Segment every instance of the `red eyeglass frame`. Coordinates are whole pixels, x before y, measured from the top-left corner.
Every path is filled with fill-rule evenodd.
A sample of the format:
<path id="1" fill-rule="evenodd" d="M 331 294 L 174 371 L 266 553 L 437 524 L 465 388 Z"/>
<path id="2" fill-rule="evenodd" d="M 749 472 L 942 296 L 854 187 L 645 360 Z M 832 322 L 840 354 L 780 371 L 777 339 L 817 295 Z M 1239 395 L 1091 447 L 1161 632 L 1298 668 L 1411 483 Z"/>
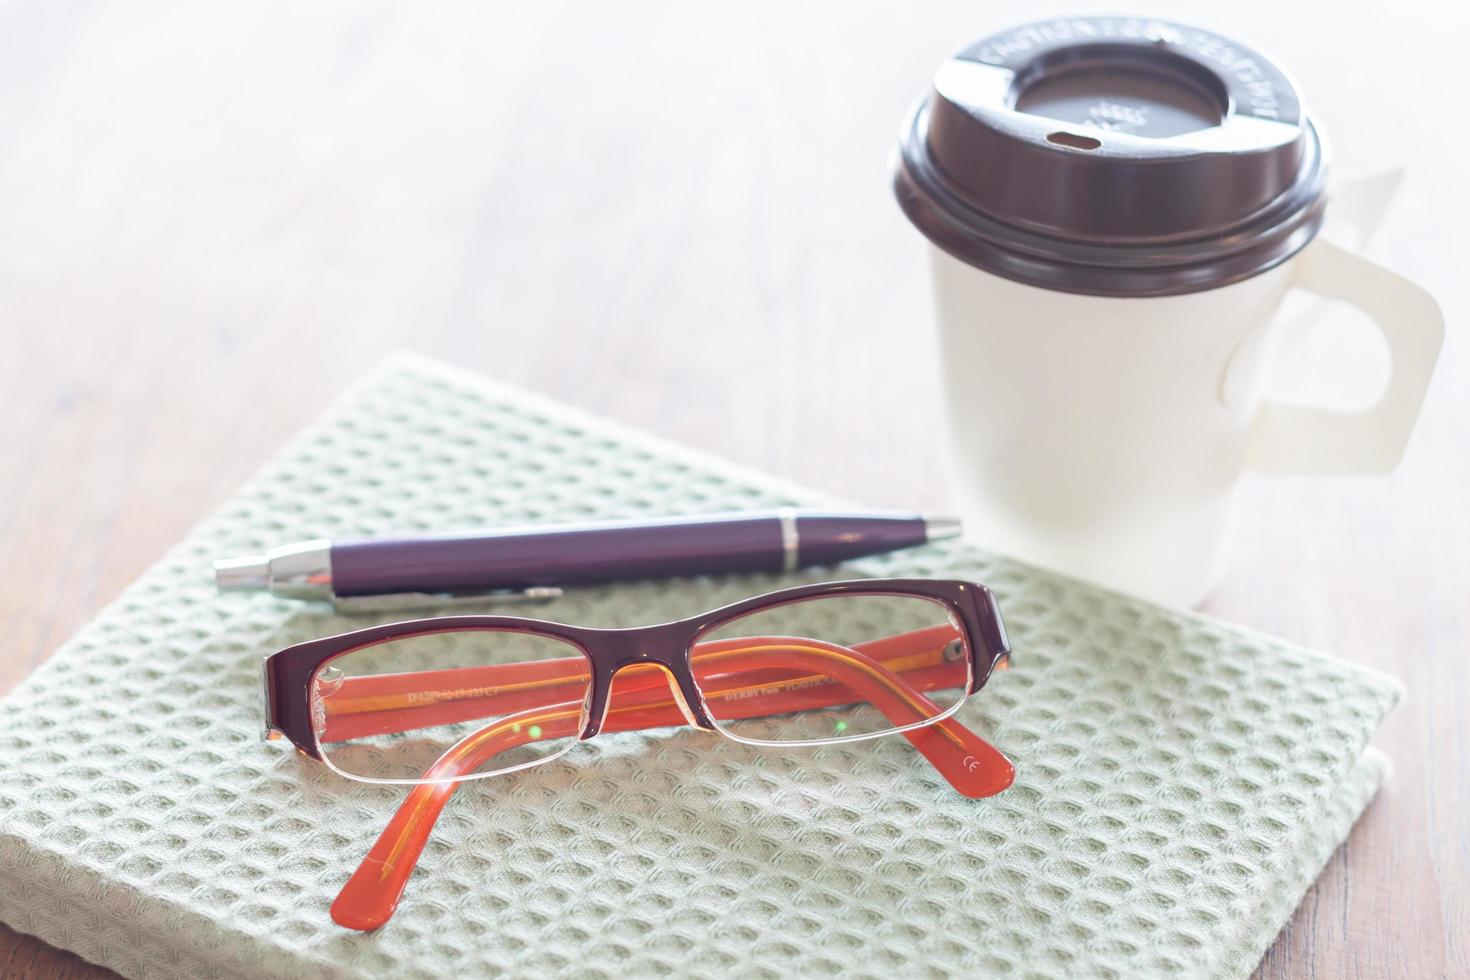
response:
<path id="1" fill-rule="evenodd" d="M 768 593 L 672 623 L 625 629 L 590 628 L 509 616 L 453 616 L 393 623 L 298 644 L 265 658 L 263 673 L 267 738 L 284 735 L 305 755 L 323 761 L 311 715 L 311 696 L 317 674 L 336 658 L 380 643 L 443 632 L 490 631 L 531 633 L 558 639 L 581 651 L 587 665 L 577 664 L 579 690 L 591 689 L 575 724 L 565 710 L 552 718 L 547 707 L 505 716 L 457 743 L 420 779 L 332 907 L 334 921 L 354 929 L 376 929 L 390 918 L 440 811 L 461 781 L 495 773 L 467 776 L 487 757 L 505 749 L 511 720 L 558 728 L 545 734 L 589 739 L 602 731 L 623 731 L 685 724 L 749 742 L 720 728 L 706 709 L 705 697 L 721 694 L 699 688 L 692 664 L 706 657 L 738 660 L 749 639 L 702 641 L 698 638 L 726 622 L 781 605 L 825 597 L 870 595 L 927 598 L 950 610 L 966 641 L 969 696 L 981 689 L 994 671 L 1009 665 L 1010 647 L 995 597 L 985 586 L 958 580 L 872 579 L 799 586 Z M 859 689 L 895 723 L 895 729 L 876 734 L 903 734 L 961 794 L 976 798 L 994 795 L 1011 785 L 1015 770 L 1005 756 L 952 718 L 956 705 L 943 713 L 921 692 L 954 684 L 933 658 L 955 634 L 952 626 L 914 631 L 848 647 L 805 639 L 798 648 L 782 637 L 784 656 Z M 359 687 L 350 693 L 362 706 L 346 739 L 367 732 L 397 732 L 484 716 L 499 710 L 497 694 L 477 695 L 512 676 L 554 685 L 579 658 L 524 663 L 459 668 L 470 695 L 445 704 L 405 695 L 414 673 L 354 678 Z M 785 692 L 758 686 L 758 695 L 740 701 L 746 716 L 803 710 L 840 703 L 818 689 Z M 769 669 L 770 660 L 751 662 L 746 681 Z M 382 684 L 392 683 L 396 702 L 383 708 Z M 434 686 L 443 687 L 445 671 L 435 671 Z M 872 735 L 823 740 L 847 741 Z"/>

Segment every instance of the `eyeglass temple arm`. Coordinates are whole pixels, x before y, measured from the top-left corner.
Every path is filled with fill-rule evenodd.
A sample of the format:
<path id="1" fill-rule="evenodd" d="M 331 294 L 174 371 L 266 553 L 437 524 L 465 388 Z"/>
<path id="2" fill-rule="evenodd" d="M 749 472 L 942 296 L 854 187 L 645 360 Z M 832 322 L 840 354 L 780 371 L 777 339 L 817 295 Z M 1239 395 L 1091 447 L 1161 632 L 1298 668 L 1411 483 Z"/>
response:
<path id="1" fill-rule="evenodd" d="M 341 925 L 360 930 L 377 929 L 390 918 L 438 816 L 459 784 L 454 782 L 424 782 L 415 786 L 333 904 L 331 917 Z M 799 669 L 816 671 L 856 690 L 899 726 L 937 715 L 941 710 L 882 664 L 852 649 L 812 641 L 768 638 L 781 644 L 783 661 Z M 960 792 L 973 797 L 991 796 L 1009 786 L 1015 775 L 1009 759 L 950 717 L 936 723 L 902 733 Z M 505 717 L 455 743 L 424 775 L 425 780 L 446 780 L 473 770 L 492 755 L 532 740 L 531 726 L 538 726 L 541 739 L 576 735 L 582 707 L 579 702 L 527 710 Z M 639 683 L 634 690 L 623 690 L 615 678 L 605 732 L 679 724 L 684 721 L 679 705 L 665 693 Z M 754 661 L 769 663 L 769 657 L 741 654 L 760 639 L 743 638 L 714 644 L 708 653 L 730 659 L 729 669 Z M 654 702 L 649 696 L 661 693 L 666 697 Z"/>
<path id="2" fill-rule="evenodd" d="M 350 677 L 325 697 L 330 708 L 322 742 L 332 742 L 474 720 L 565 700 L 580 700 L 586 688 L 587 666 L 581 657 L 550 660 Z M 945 656 L 950 644 L 961 638 L 953 626 L 941 625 L 856 644 L 852 647 L 902 675 L 910 686 L 923 691 L 953 686 L 967 677 L 966 661 Z M 821 695 L 833 693 L 816 691 L 798 698 L 790 687 L 789 671 L 767 665 L 761 670 L 753 666 L 745 676 L 750 704 L 747 717 L 788 712 L 839 703 Z M 691 655 L 696 664 L 705 659 L 718 641 L 706 641 L 695 645 Z M 646 684 L 663 689 L 663 671 L 648 669 L 642 675 Z M 759 687 L 762 679 L 771 681 L 766 690 Z"/>

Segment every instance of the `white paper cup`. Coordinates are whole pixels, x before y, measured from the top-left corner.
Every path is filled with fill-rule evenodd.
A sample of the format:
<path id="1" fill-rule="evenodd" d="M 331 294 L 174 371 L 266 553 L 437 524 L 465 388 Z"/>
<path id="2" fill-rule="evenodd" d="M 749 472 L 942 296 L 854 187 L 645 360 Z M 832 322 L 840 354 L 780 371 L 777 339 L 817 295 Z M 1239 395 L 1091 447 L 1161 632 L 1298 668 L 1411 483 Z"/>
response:
<path id="1" fill-rule="evenodd" d="M 984 39 L 947 63 L 906 127 L 894 183 L 907 213 L 929 239 L 944 375 L 953 479 L 968 536 L 985 546 L 1163 602 L 1188 606 L 1204 599 L 1222 570 L 1234 490 L 1247 467 L 1277 473 L 1384 473 L 1396 466 L 1414 424 L 1442 341 L 1443 319 L 1434 299 L 1418 285 L 1315 236 L 1325 208 L 1326 154 L 1289 81 L 1263 57 L 1221 37 L 1184 25 L 1124 18 L 1070 18 L 1030 25 Z M 1279 344 L 1278 310 L 1294 288 L 1357 306 L 1378 325 L 1392 361 L 1389 383 L 1376 405 L 1355 414 L 1264 399 Z M 1253 64 L 1243 77 L 1223 66 Z"/>

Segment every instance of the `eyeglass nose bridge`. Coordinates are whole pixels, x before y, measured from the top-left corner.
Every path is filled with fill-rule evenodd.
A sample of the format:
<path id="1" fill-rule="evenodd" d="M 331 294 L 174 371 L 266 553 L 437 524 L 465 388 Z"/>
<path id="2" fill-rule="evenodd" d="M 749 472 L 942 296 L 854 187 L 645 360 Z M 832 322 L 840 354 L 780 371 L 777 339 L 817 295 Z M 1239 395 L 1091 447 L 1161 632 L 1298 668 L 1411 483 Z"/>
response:
<path id="1" fill-rule="evenodd" d="M 703 730 L 715 730 L 689 666 L 686 651 L 688 645 L 682 636 L 663 631 L 655 632 L 645 630 L 611 631 L 604 635 L 593 654 L 594 675 L 587 723 L 581 736 L 583 740 L 593 737 L 603 729 L 612 698 L 613 682 L 618 673 L 630 667 L 656 667 L 663 671 L 672 699 L 690 725 Z"/>

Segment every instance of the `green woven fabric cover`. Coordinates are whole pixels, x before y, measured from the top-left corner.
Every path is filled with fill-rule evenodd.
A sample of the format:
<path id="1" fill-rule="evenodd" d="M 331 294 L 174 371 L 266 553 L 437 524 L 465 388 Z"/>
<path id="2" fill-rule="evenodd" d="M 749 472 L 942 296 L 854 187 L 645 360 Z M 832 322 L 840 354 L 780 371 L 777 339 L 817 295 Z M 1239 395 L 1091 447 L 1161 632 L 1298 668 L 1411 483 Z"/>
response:
<path id="1" fill-rule="evenodd" d="M 813 749 L 761 750 L 688 729 L 603 736 L 543 768 L 462 788 L 444 813 L 394 920 L 376 935 L 353 934 L 330 923 L 327 906 L 404 795 L 403 788 L 354 784 L 260 736 L 260 657 L 288 644 L 367 623 L 266 596 L 215 596 L 209 561 L 301 538 L 841 502 L 629 431 L 424 359 L 401 354 L 374 372 L 26 681 L 0 708 L 0 920 L 131 976 L 693 975 L 1247 976 L 1380 783 L 1386 762 L 1364 745 L 1400 692 L 1391 678 L 1233 626 L 1136 601 L 952 543 L 804 576 L 728 577 L 586 589 L 527 614 L 605 625 L 660 622 L 803 578 L 899 574 L 973 577 L 998 591 L 1013 636 L 1015 669 L 998 675 L 960 717 L 1016 760 L 1019 779 L 1009 792 L 982 802 L 959 797 L 902 738 Z"/>

